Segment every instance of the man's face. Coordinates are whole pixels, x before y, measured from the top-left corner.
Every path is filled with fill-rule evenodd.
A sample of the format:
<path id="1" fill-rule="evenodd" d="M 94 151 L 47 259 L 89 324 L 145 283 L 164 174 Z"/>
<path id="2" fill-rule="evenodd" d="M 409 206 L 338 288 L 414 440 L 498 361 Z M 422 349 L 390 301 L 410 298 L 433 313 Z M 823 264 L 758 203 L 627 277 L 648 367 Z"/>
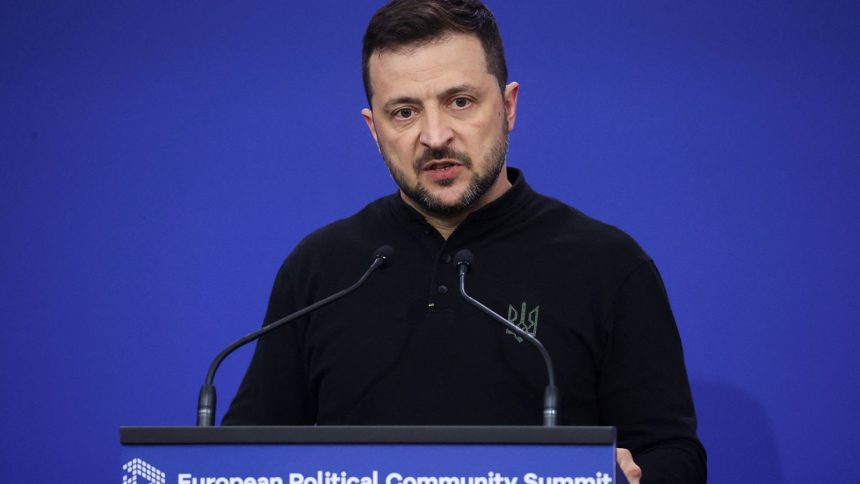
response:
<path id="1" fill-rule="evenodd" d="M 504 95 L 500 92 L 497 79 L 487 71 L 484 52 L 479 39 L 473 35 L 450 34 L 428 44 L 404 47 L 394 51 L 375 52 L 370 58 L 369 68 L 372 91 L 372 110 L 364 109 L 362 113 L 386 163 L 407 202 L 428 213 L 440 216 L 455 216 L 478 208 L 500 196 L 509 186 L 506 176 L 499 176 L 505 166 L 508 133 L 514 126 L 518 86 L 515 82 L 507 86 Z"/>

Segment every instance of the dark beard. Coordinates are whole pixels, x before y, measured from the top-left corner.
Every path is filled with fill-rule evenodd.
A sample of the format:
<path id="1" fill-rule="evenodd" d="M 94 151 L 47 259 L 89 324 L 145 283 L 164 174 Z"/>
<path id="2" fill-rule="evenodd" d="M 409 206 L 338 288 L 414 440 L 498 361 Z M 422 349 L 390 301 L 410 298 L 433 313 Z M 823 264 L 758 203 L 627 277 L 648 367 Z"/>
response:
<path id="1" fill-rule="evenodd" d="M 493 185 L 500 175 L 505 162 L 508 145 L 507 129 L 505 128 L 496 142 L 484 160 L 489 169 L 486 173 L 482 175 L 473 171 L 471 179 L 466 189 L 458 200 L 450 204 L 446 204 L 436 197 L 419 181 L 413 186 L 409 186 L 399 170 L 390 162 L 384 150 L 380 151 L 391 174 L 401 191 L 427 213 L 444 217 L 450 217 L 459 215 L 465 212 L 475 204 Z M 415 171 L 419 174 L 426 162 L 436 159 L 454 159 L 462 163 L 464 167 L 471 169 L 474 164 L 467 154 L 450 149 L 438 150 L 431 150 L 427 149 L 413 164 Z"/>

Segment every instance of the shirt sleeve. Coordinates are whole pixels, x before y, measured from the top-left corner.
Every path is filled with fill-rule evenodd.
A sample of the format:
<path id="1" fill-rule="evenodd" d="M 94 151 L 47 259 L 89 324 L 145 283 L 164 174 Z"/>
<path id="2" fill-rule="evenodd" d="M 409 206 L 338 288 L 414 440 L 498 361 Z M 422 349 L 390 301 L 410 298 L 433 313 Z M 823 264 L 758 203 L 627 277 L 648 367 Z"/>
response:
<path id="1" fill-rule="evenodd" d="M 306 425 L 316 423 L 315 405 L 309 393 L 301 342 L 304 321 L 300 318 L 264 336 L 258 341 L 250 364 L 235 396 L 222 421 L 222 425 Z M 297 307 L 294 291 L 289 281 L 287 261 L 278 272 L 272 291 L 265 319 L 264 326 L 273 322 L 295 311 Z"/>
<path id="2" fill-rule="evenodd" d="M 706 482 L 706 453 L 696 434 L 696 418 L 683 357 L 681 341 L 662 280 L 652 261 L 640 263 L 627 277 L 614 294 L 609 324 L 609 339 L 600 379 L 601 421 L 618 428 L 618 446 L 629 449 L 643 472 L 642 483 L 676 483 L 690 484 Z"/>

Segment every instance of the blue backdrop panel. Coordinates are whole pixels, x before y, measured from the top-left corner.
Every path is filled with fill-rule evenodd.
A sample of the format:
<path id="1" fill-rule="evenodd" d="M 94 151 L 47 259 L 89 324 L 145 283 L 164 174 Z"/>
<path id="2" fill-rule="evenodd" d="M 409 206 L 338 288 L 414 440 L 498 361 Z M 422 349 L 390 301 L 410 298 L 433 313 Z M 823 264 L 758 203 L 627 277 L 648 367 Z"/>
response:
<path id="1" fill-rule="evenodd" d="M 89 482 L 115 482 L 118 425 L 185 425 L 193 423 L 196 393 L 211 357 L 232 339 L 259 326 L 274 274 L 281 260 L 305 234 L 395 189 L 358 112 L 366 105 L 360 81 L 360 41 L 366 22 L 380 2 L 74 2 L 6 0 L 0 4 L 0 361 L 0 414 L 4 415 L 0 476 L 14 482 L 64 480 L 70 468 L 89 473 Z M 758 476 L 758 482 L 812 482 L 854 470 L 842 451 L 860 445 L 851 423 L 860 402 L 858 367 L 860 186 L 860 3 L 852 0 L 585 2 L 488 2 L 501 23 L 512 79 L 521 83 L 519 115 L 508 158 L 536 188 L 630 232 L 655 259 L 665 279 L 681 331 L 703 439 L 709 453 L 712 483 Z M 218 379 L 222 413 L 251 356 L 247 347 L 226 363 Z"/>

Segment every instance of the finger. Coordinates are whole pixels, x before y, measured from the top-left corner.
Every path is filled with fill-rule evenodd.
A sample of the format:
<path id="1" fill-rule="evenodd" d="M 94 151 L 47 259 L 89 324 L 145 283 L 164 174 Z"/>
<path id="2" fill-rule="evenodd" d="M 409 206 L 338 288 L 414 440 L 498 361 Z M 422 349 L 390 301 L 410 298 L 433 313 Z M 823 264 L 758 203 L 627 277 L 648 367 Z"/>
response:
<path id="1" fill-rule="evenodd" d="M 636 464 L 630 451 L 624 448 L 616 448 L 616 460 L 619 467 L 622 471 L 630 484 L 639 484 L 642 473 L 641 468 Z"/>

